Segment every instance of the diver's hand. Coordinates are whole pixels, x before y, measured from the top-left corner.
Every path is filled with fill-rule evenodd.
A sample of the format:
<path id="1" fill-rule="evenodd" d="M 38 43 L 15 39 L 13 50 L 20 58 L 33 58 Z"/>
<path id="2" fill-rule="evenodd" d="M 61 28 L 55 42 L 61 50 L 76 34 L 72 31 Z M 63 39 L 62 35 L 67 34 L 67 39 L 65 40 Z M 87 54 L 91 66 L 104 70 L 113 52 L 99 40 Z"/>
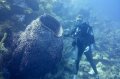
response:
<path id="1" fill-rule="evenodd" d="M 64 34 L 63 37 L 70 37 L 70 35 L 68 34 Z"/>

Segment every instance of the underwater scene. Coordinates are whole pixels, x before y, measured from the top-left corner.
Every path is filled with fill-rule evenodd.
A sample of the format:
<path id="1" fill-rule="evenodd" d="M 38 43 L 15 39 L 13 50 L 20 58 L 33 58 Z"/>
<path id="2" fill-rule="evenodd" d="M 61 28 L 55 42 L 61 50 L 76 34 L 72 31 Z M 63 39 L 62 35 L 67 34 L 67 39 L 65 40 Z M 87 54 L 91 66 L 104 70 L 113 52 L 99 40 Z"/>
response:
<path id="1" fill-rule="evenodd" d="M 0 0 L 0 79 L 120 79 L 120 0 Z"/>

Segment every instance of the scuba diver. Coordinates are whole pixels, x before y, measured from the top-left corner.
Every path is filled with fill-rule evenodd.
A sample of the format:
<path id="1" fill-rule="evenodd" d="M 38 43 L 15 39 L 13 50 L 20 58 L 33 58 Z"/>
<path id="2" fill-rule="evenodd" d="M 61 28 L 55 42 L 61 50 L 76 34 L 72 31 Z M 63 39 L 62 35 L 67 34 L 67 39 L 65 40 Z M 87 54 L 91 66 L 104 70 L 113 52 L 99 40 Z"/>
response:
<path id="1" fill-rule="evenodd" d="M 73 79 L 76 79 L 76 76 L 78 72 L 79 68 L 79 63 L 83 54 L 85 54 L 86 57 L 93 69 L 95 73 L 96 78 L 99 79 L 98 74 L 98 70 L 97 72 L 96 66 L 93 60 L 92 52 L 91 47 L 92 44 L 95 44 L 95 41 L 92 28 L 88 23 L 83 21 L 83 17 L 79 15 L 76 19 L 76 26 L 74 30 L 70 33 L 74 39 L 73 43 L 72 41 L 72 45 L 73 47 L 77 46 L 78 51 L 77 58 L 75 64 L 76 62 L 76 69 L 75 74 Z"/>

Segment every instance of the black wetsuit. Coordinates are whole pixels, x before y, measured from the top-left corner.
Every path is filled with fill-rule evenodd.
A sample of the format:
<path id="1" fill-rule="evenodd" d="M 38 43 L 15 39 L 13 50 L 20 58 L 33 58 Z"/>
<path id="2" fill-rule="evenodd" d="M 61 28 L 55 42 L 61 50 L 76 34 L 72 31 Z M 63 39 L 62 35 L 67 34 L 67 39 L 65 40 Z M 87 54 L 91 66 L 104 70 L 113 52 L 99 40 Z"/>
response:
<path id="1" fill-rule="evenodd" d="M 79 63 L 83 54 L 84 53 L 87 59 L 90 63 L 96 75 L 97 74 L 98 74 L 96 67 L 96 66 L 93 61 L 93 58 L 91 48 L 91 44 L 95 43 L 93 32 L 91 25 L 90 27 L 87 23 L 83 23 L 78 25 L 77 26 L 74 32 L 75 42 L 76 40 L 76 45 L 78 49 L 78 53 L 76 63 L 76 67 L 77 71 L 75 72 L 77 75 L 79 68 Z"/>

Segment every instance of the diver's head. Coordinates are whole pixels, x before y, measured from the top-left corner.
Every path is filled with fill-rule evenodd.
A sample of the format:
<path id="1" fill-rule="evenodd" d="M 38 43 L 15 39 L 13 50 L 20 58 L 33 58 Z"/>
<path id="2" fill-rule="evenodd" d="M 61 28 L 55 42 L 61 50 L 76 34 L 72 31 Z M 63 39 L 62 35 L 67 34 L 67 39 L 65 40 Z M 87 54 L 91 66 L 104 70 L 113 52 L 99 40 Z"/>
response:
<path id="1" fill-rule="evenodd" d="M 83 21 L 83 16 L 82 15 L 78 15 L 76 18 L 76 22 L 78 23 L 82 23 Z"/>
<path id="2" fill-rule="evenodd" d="M 76 18 L 77 25 L 78 24 L 86 23 L 89 24 L 89 19 L 86 17 L 82 15 L 78 15 Z"/>

